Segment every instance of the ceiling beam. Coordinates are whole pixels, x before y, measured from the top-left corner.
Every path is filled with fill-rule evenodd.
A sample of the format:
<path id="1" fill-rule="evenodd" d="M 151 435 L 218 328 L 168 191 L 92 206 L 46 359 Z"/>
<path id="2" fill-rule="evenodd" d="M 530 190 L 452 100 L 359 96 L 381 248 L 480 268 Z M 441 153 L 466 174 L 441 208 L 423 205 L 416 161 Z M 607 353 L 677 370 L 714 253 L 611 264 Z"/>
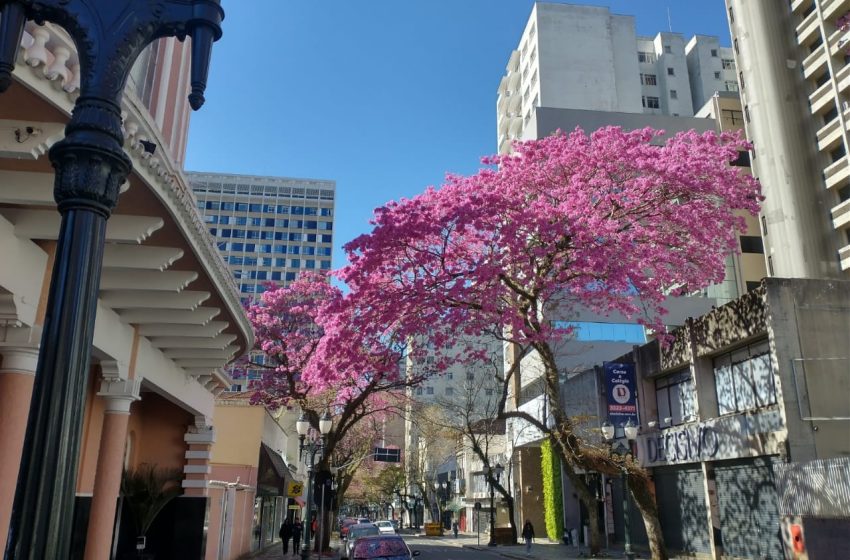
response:
<path id="1" fill-rule="evenodd" d="M 154 290 L 105 290 L 100 292 L 100 299 L 103 304 L 114 309 L 150 309 L 193 310 L 210 297 L 210 293 L 205 291 L 192 291 L 186 290 L 176 293 L 163 292 Z"/>
<path id="2" fill-rule="evenodd" d="M 239 346 L 231 345 L 221 349 L 201 348 L 170 348 L 163 351 L 164 355 L 169 358 L 174 359 L 205 358 L 219 358 L 223 360 L 229 360 L 239 350 Z"/>
<path id="3" fill-rule="evenodd" d="M 188 329 L 185 325 L 179 324 L 155 323 L 140 325 L 138 328 L 140 336 L 153 337 L 192 337 L 207 338 L 216 336 L 229 326 L 229 323 L 225 321 L 212 321 L 202 326 L 194 326 Z"/>
<path id="4" fill-rule="evenodd" d="M 187 325 L 206 325 L 211 319 L 220 314 L 220 308 L 200 307 L 192 310 L 148 309 L 141 309 L 119 310 L 118 313 L 124 321 L 132 324 L 167 323 Z"/>
<path id="5" fill-rule="evenodd" d="M 139 269 L 125 269 L 105 268 L 102 273 L 100 287 L 102 291 L 107 290 L 153 290 L 173 292 L 180 292 L 198 277 L 198 273 L 194 271 L 166 271 Z"/>
<path id="6" fill-rule="evenodd" d="M 15 225 L 15 235 L 23 238 L 47 240 L 57 240 L 61 219 L 60 214 L 54 210 L 2 209 L 0 211 L 9 221 Z M 164 225 L 164 220 L 159 217 L 135 216 L 118 214 L 111 217 L 107 223 L 106 235 L 107 241 L 129 243 L 141 243 Z"/>
<path id="7" fill-rule="evenodd" d="M 142 246 L 122 244 L 116 244 L 106 243 L 105 248 L 103 269 L 114 268 L 146 269 L 153 270 L 165 270 L 182 257 L 184 253 L 181 249 L 169 247 Z"/>
<path id="8" fill-rule="evenodd" d="M 195 348 L 220 349 L 224 348 L 233 342 L 237 338 L 235 334 L 221 334 L 211 338 L 194 337 L 190 336 L 166 337 L 154 337 L 150 338 L 151 344 L 157 348 Z"/>
<path id="9" fill-rule="evenodd" d="M 22 171 L 0 170 L 0 184 L 2 188 L 0 192 L 0 203 L 18 205 L 55 206 L 54 191 L 54 172 L 28 172 Z M 130 183 L 126 180 L 119 189 L 122 194 L 129 189 Z M 2 130 L 2 123 L 0 123 L 0 130 Z"/>

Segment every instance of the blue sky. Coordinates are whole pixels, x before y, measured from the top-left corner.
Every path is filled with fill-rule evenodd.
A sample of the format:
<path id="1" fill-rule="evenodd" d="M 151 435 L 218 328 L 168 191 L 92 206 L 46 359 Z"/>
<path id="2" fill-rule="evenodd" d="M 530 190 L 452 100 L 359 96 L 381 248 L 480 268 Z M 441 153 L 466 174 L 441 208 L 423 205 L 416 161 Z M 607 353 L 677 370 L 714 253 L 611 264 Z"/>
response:
<path id="1" fill-rule="evenodd" d="M 512 49 L 516 47 L 533 5 L 533 0 L 224 0 L 224 37 L 214 45 L 206 105 L 192 116 L 186 166 L 188 170 L 328 179 L 337 181 L 334 268 L 344 265 L 341 245 L 367 230 L 373 209 L 392 199 L 414 195 L 429 185 L 439 185 L 446 172 L 469 174 L 478 170 L 480 157 L 496 152 L 496 89 Z M 720 36 L 722 45 L 730 44 L 723 0 L 590 0 L 578 3 L 610 7 L 614 13 L 636 16 L 637 34 L 649 35 L 668 30 L 668 7 L 673 30 L 689 37 L 695 33 Z"/>

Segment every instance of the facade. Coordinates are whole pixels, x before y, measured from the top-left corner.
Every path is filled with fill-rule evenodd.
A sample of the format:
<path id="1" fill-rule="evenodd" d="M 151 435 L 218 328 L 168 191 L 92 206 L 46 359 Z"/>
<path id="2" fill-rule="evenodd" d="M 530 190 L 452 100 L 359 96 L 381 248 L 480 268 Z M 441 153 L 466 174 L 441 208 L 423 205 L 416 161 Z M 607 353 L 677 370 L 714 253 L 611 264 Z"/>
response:
<path id="1" fill-rule="evenodd" d="M 331 267 L 335 186 L 333 181 L 209 173 L 189 172 L 188 176 L 202 216 L 216 245 L 233 271 L 244 301 L 257 298 L 264 290 L 264 283 L 270 282 L 284 284 L 295 279 L 300 270 L 329 271 Z"/>
<path id="2" fill-rule="evenodd" d="M 538 2 L 534 6 L 517 48 L 511 54 L 498 88 L 497 109 L 497 142 L 499 153 L 509 153 L 513 140 L 539 137 L 525 131 L 538 108 L 567 109 L 616 113 L 680 116 L 692 116 L 714 92 L 736 89 L 734 63 L 728 51 L 719 47 L 717 38 L 698 36 L 686 43 L 680 34 L 662 32 L 651 38 L 636 35 L 634 17 L 611 14 L 608 8 Z"/>
<path id="3" fill-rule="evenodd" d="M 108 222 L 87 393 L 76 491 L 72 557 L 106 559 L 114 549 L 119 554 L 135 554 L 136 532 L 128 505 L 117 508 L 122 470 L 134 471 L 146 465 L 179 470 L 183 495 L 170 502 L 149 528 L 146 552 L 198 558 L 204 554 L 206 532 L 218 529 L 204 524 L 210 489 L 210 449 L 216 438 L 214 397 L 232 383 L 221 368 L 253 345 L 253 335 L 228 270 L 211 243 L 179 163 L 185 145 L 188 56 L 185 45 L 168 38 L 157 43 L 141 58 L 128 82 L 123 103 L 125 146 L 133 166 L 119 203 Z M 34 377 L 60 219 L 52 196 L 54 174 L 45 152 L 61 137 L 79 90 L 79 68 L 75 45 L 61 28 L 27 22 L 11 86 L 0 105 L 0 247 L 4 262 L 0 270 L 0 436 L 0 549 L 5 546 Z M 149 86 L 151 96 L 140 90 Z"/>
<path id="4" fill-rule="evenodd" d="M 663 349 L 657 341 L 642 345 L 614 360 L 635 364 L 640 431 L 635 446 L 636 460 L 651 473 L 664 538 L 669 549 L 701 558 L 764 558 L 782 560 L 791 555 L 793 524 L 802 527 L 810 557 L 830 551 L 835 534 L 845 534 L 850 521 L 850 503 L 846 493 L 850 480 L 847 398 L 845 388 L 850 367 L 845 330 L 850 326 L 850 283 L 843 281 L 768 278 L 759 288 L 690 322 L 675 332 L 672 345 Z M 600 366 L 567 380 L 562 393 L 563 407 L 590 418 L 584 436 L 598 440 L 595 430 L 606 418 L 605 380 Z M 590 475 L 605 500 L 605 528 L 612 542 L 623 542 L 622 480 Z M 565 528 L 581 527 L 586 521 L 566 479 L 564 483 Z M 642 520 L 631 504 L 632 542 L 646 543 Z"/>
<path id="5" fill-rule="evenodd" d="M 296 413 L 283 409 L 275 416 L 263 407 L 250 405 L 250 392 L 222 393 L 216 400 L 215 416 L 219 430 L 211 452 L 210 524 L 221 528 L 217 533 L 208 537 L 206 556 L 209 560 L 238 558 L 261 548 L 277 540 L 279 528 L 286 516 L 303 518 L 303 505 L 302 492 L 290 492 L 290 483 L 299 483 L 302 491 L 306 475 L 305 468 L 298 458 L 299 439 L 294 427 Z"/>
<path id="6" fill-rule="evenodd" d="M 727 0 L 726 5 L 739 77 L 746 132 L 754 146 L 752 167 L 762 183 L 766 199 L 762 207 L 761 224 L 770 276 L 805 278 L 846 278 L 850 267 L 850 167 L 848 163 L 848 120 L 850 116 L 850 68 L 847 50 L 849 36 L 846 18 L 850 5 L 847 1 L 795 0 L 778 7 L 740 0 Z"/>

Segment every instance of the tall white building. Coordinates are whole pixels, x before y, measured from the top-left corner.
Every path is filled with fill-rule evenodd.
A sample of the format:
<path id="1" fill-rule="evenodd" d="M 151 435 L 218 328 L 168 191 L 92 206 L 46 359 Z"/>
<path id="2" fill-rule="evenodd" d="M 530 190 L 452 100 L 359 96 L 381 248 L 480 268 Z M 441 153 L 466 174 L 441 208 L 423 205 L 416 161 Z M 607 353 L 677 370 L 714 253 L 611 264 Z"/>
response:
<path id="1" fill-rule="evenodd" d="M 517 48 L 511 54 L 498 88 L 497 111 L 498 148 L 500 153 L 509 153 L 512 140 L 530 138 L 526 132 L 538 107 L 635 114 L 679 116 L 692 116 L 717 91 L 733 91 L 738 90 L 731 51 L 720 47 L 716 37 L 697 36 L 686 43 L 681 34 L 661 32 L 651 38 L 636 35 L 634 17 L 612 14 L 607 8 L 538 2 L 534 6 Z"/>
<path id="2" fill-rule="evenodd" d="M 335 182 L 326 180 L 284 178 L 214 173 L 187 172 L 201 214 L 216 245 L 233 272 L 243 300 L 247 301 L 259 297 L 268 281 L 282 286 L 295 279 L 300 271 L 331 270 L 335 192 Z"/>
<path id="3" fill-rule="evenodd" d="M 761 224 L 769 272 L 772 276 L 806 278 L 847 277 L 850 267 L 850 160 L 847 155 L 850 144 L 850 45 L 850 0 L 797 0 L 773 3 L 726 0 L 735 57 L 739 68 L 740 92 L 747 134 L 754 147 L 751 165 L 761 182 L 766 199 L 762 205 Z"/>

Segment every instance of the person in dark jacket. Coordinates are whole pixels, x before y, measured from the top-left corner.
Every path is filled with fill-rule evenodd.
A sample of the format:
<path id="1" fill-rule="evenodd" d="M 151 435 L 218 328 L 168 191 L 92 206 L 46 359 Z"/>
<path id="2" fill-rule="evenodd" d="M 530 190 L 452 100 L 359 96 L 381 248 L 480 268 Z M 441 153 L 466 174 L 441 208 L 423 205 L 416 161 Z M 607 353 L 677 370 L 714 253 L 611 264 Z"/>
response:
<path id="1" fill-rule="evenodd" d="M 293 535 L 293 524 L 291 520 L 287 517 L 281 526 L 279 533 L 279 537 L 281 538 L 283 551 L 283 556 L 287 555 L 289 547 L 289 542 Z"/>
<path id="2" fill-rule="evenodd" d="M 301 540 L 303 537 L 303 527 L 301 522 L 297 516 L 293 523 L 293 555 L 297 556 L 300 552 L 301 546 Z"/>
<path id="3" fill-rule="evenodd" d="M 525 524 L 522 531 L 522 536 L 525 542 L 526 550 L 526 554 L 529 555 L 531 554 L 531 547 L 534 537 L 534 529 L 532 524 L 530 520 L 526 520 Z"/>

